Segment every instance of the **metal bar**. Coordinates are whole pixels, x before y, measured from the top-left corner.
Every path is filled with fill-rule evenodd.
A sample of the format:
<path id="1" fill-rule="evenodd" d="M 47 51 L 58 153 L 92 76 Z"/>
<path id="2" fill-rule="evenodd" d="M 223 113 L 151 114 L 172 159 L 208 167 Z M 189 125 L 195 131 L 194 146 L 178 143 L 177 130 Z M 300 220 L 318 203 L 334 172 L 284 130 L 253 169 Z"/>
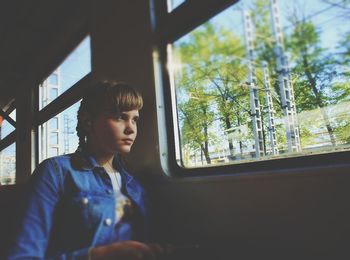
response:
<path id="1" fill-rule="evenodd" d="M 6 148 L 10 145 L 15 142 L 16 138 L 16 130 L 15 130 L 12 132 L 4 138 L 5 139 L 0 140 L 0 151 L 1 151 Z"/>
<path id="2" fill-rule="evenodd" d="M 1 109 L 0 110 L 0 116 L 1 116 L 9 122 L 12 126 L 16 127 L 16 123 L 6 112 Z"/>

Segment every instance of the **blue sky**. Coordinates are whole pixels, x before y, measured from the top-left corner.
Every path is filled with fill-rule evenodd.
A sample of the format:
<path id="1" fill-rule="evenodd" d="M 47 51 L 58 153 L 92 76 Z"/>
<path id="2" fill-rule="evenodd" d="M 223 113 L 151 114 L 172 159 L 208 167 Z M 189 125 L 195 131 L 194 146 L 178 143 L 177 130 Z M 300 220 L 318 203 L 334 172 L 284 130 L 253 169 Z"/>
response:
<path id="1" fill-rule="evenodd" d="M 321 32 L 321 39 L 323 47 L 324 47 L 333 51 L 337 44 L 341 36 L 350 31 L 349 27 L 344 25 L 349 22 L 349 15 L 347 18 L 339 12 L 340 8 L 334 7 L 330 8 L 330 5 L 321 0 L 311 0 L 305 1 L 297 0 L 295 1 L 281 0 L 277 2 L 280 8 L 282 22 L 281 20 L 282 26 L 285 30 L 284 33 L 290 33 L 291 25 L 288 18 L 291 14 L 294 7 L 296 7 L 304 13 L 304 16 L 313 22 Z M 230 7 L 215 17 L 211 19 L 211 22 L 230 28 L 235 32 L 243 37 L 243 30 L 242 17 L 240 9 L 243 7 L 248 10 L 251 7 L 254 0 L 243 0 L 238 3 Z"/>

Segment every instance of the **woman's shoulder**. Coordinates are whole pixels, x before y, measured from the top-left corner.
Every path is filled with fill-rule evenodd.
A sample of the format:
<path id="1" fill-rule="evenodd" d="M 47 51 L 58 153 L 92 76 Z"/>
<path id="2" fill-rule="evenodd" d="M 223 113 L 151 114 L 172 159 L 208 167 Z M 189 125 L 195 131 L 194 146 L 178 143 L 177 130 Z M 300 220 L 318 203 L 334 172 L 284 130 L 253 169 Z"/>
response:
<path id="1" fill-rule="evenodd" d="M 71 154 L 68 154 L 51 157 L 44 160 L 37 166 L 33 174 L 33 180 L 55 183 L 59 186 L 63 187 L 64 181 L 68 175 L 72 175 L 79 170 L 74 167 L 74 163 L 75 153 Z"/>
<path id="2" fill-rule="evenodd" d="M 64 154 L 66 155 L 61 155 L 50 157 L 48 158 L 43 160 L 39 165 L 44 165 L 53 164 L 61 166 L 70 165 L 71 163 L 71 157 L 74 155 L 72 154 Z"/>
<path id="3" fill-rule="evenodd" d="M 51 170 L 56 173 L 60 173 L 69 171 L 74 168 L 73 167 L 72 161 L 72 157 L 74 157 L 74 154 L 64 154 L 66 155 L 61 155 L 48 158 L 44 160 L 40 163 L 36 169 L 36 171 L 40 171 L 44 170 L 45 171 L 49 171 Z"/>

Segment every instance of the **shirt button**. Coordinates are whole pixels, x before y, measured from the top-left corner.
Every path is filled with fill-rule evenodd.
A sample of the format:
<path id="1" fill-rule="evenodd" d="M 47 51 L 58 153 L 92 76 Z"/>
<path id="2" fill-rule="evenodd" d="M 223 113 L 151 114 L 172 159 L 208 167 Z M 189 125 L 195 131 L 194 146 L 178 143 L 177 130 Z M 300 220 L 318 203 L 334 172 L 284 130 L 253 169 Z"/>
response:
<path id="1" fill-rule="evenodd" d="M 108 218 L 104 220 L 104 224 L 107 226 L 110 226 L 112 224 L 112 220 L 109 218 Z"/>
<path id="2" fill-rule="evenodd" d="M 82 198 L 81 202 L 82 200 L 82 204 L 87 205 L 89 202 L 88 198 L 84 197 L 85 198 Z"/>
<path id="3" fill-rule="evenodd" d="M 113 190 L 108 189 L 107 192 L 109 194 L 113 194 Z"/>

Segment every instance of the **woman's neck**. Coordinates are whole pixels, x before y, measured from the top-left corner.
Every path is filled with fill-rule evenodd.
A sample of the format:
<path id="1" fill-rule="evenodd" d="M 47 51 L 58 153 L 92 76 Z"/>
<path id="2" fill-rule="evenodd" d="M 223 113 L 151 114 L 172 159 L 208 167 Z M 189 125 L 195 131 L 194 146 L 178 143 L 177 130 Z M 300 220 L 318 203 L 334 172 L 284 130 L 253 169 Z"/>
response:
<path id="1" fill-rule="evenodd" d="M 97 150 L 93 149 L 89 149 L 90 152 L 94 157 L 96 161 L 100 166 L 105 168 L 108 171 L 114 171 L 113 162 L 114 157 L 115 155 L 114 153 Z"/>
<path id="2" fill-rule="evenodd" d="M 113 161 L 114 155 L 112 156 L 100 156 L 102 155 L 97 156 L 95 155 L 96 162 L 101 166 L 105 168 L 108 171 L 113 171 L 115 170 L 113 166 Z"/>

